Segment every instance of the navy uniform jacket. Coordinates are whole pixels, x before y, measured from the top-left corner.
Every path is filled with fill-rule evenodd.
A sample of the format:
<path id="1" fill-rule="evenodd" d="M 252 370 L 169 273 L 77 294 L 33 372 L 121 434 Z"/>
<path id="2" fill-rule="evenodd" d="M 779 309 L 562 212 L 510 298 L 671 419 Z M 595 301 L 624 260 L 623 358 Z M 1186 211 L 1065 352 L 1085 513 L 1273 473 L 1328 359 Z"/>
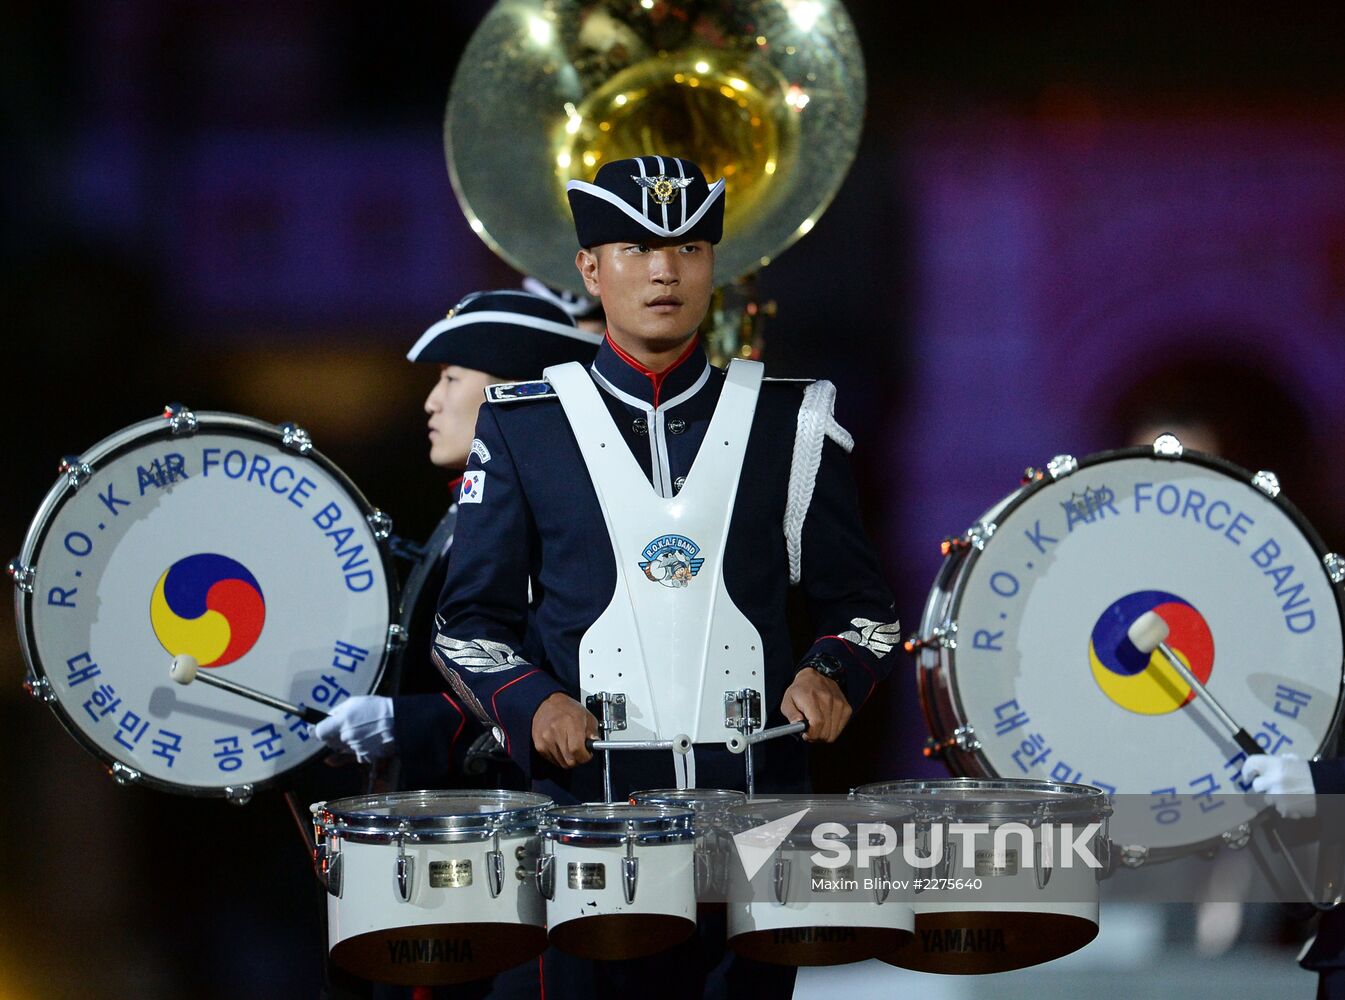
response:
<path id="1" fill-rule="evenodd" d="M 547 777 L 547 765 L 531 751 L 531 721 L 540 703 L 555 692 L 579 696 L 579 640 L 609 604 L 616 585 L 615 558 L 590 477 L 557 397 L 551 396 L 482 407 L 476 431 L 488 459 L 477 449 L 467 468 L 486 474 L 478 503 L 460 503 L 459 536 L 440 603 L 436 655 L 452 688 L 482 719 L 503 729 L 511 756 L 536 777 Z M 778 706 L 796 671 L 786 616 L 789 575 L 783 520 L 799 408 L 805 383 L 764 382 L 751 429 L 725 553 L 724 583 L 733 601 L 762 636 L 768 725 L 782 722 Z M 844 450 L 827 440 L 802 535 L 801 583 L 818 636 L 810 651 L 831 653 L 845 666 L 847 698 L 858 709 L 890 669 L 891 659 L 838 634 L 857 630 L 856 619 L 895 624 L 892 600 L 859 519 L 853 480 Z M 653 376 L 608 341 L 602 343 L 590 371 L 623 437 L 660 495 L 675 495 L 693 463 L 722 389 L 724 372 L 709 365 L 697 340 L 667 372 Z M 806 759 L 800 742 L 780 739 L 758 754 L 758 787 L 764 791 L 805 790 Z M 718 761 L 697 751 L 698 786 L 741 787 L 742 760 Z M 520 652 L 529 610 L 523 598 L 530 579 L 534 599 L 533 638 L 542 646 L 542 662 L 529 662 Z M 613 760 L 658 757 L 666 776 L 630 778 L 665 788 L 672 780 L 671 754 L 625 753 Z M 591 794 L 597 764 L 576 769 Z M 465 656 L 459 643 L 475 644 Z M 451 659 L 444 646 L 460 651 Z"/>
<path id="2" fill-rule="evenodd" d="M 479 787 L 524 788 L 525 780 L 512 765 L 503 769 L 492 767 L 483 775 L 466 774 L 465 757 L 474 740 L 484 732 L 480 722 L 443 688 L 442 680 L 426 653 L 433 639 L 434 612 L 445 575 L 456 528 L 454 509 L 450 508 L 426 543 L 424 555 L 408 576 L 402 599 L 406 609 L 400 621 L 409 634 L 395 686 L 393 724 L 398 767 L 396 782 L 397 790 Z"/>
<path id="3" fill-rule="evenodd" d="M 1302 964 L 1309 969 L 1326 970 L 1345 968 L 1345 905 L 1322 915 L 1314 942 L 1302 959 Z M 1320 795 L 1345 795 L 1345 758 L 1330 758 L 1309 762 L 1315 792 Z"/>

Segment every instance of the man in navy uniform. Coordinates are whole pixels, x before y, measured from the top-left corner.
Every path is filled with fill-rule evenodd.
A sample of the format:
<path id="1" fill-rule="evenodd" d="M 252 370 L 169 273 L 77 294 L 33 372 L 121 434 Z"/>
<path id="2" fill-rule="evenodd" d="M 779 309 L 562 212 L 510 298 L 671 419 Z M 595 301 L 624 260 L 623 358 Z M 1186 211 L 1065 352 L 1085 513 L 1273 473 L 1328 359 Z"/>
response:
<path id="1" fill-rule="evenodd" d="M 467 463 L 474 491 L 459 502 L 461 536 L 441 600 L 434 652 L 451 687 L 486 726 L 499 727 L 512 758 L 556 801 L 593 801 L 602 795 L 602 773 L 584 744 L 599 728 L 584 700 L 600 693 L 623 695 L 628 726 L 613 739 L 691 737 L 696 746 L 679 771 L 674 754 L 612 753 L 612 796 L 675 784 L 744 789 L 744 758 L 726 751 L 725 693 L 752 689 L 760 698 L 764 725 L 807 719 L 807 741 L 833 741 L 889 670 L 899 627 L 872 547 L 861 526 L 847 455 L 852 439 L 833 421 L 830 383 L 763 381 L 759 363 L 734 361 L 727 372 L 710 367 L 696 335 L 713 291 L 714 248 L 722 233 L 724 182 L 709 185 L 694 163 L 670 157 L 646 156 L 606 164 L 592 183 L 570 182 L 569 196 L 581 248 L 575 260 L 589 294 L 602 300 L 608 332 L 592 365 L 550 368 L 545 381 L 492 387 L 476 424 L 481 449 Z M 779 740 L 759 745 L 753 756 L 757 791 L 801 792 L 808 788 L 804 743 Z M 794 970 L 733 961 L 710 976 L 730 987 L 788 996 Z M 805 595 L 819 637 L 799 662 L 792 653 L 785 607 L 792 584 Z M 717 959 L 691 951 L 676 968 L 643 980 L 645 995 L 665 984 L 688 996 Z M 525 628 L 533 630 L 543 658 L 532 659 L 522 645 Z M 614 970 L 610 962 L 597 979 L 612 982 Z"/>
<path id="2" fill-rule="evenodd" d="M 461 540 L 441 600 L 435 652 L 450 684 L 486 725 L 500 727 L 511 756 L 556 798 L 595 799 L 600 776 L 584 744 L 598 729 L 580 696 L 602 690 L 625 692 L 632 723 L 625 736 L 693 734 L 702 786 L 743 787 L 743 761 L 724 751 L 723 694 L 752 685 L 765 694 L 766 723 L 807 719 L 807 740 L 832 742 L 888 671 L 899 631 L 873 549 L 861 527 L 846 453 L 852 441 L 832 418 L 833 389 L 828 383 L 762 382 L 758 364 L 736 361 L 728 373 L 710 367 L 696 335 L 713 291 L 714 247 L 722 233 L 724 183 L 709 186 L 695 163 L 670 157 L 646 156 L 606 164 L 592 183 L 570 182 L 569 195 L 581 247 L 575 260 L 589 293 L 602 299 L 608 333 L 592 366 L 550 368 L 546 381 L 491 388 L 476 429 L 482 448 L 467 464 L 476 492 L 460 501 Z M 799 743 L 779 740 L 756 754 L 758 790 L 803 791 L 807 760 Z M 614 754 L 614 796 L 674 782 L 670 755 Z M 791 654 L 785 609 L 790 584 L 801 585 L 820 635 L 800 663 Z M 546 660 L 532 662 L 522 648 L 529 582 L 536 602 L 534 627 Z"/>
<path id="3" fill-rule="evenodd" d="M 456 529 L 458 506 L 453 502 L 430 537 L 403 590 L 403 625 L 409 631 L 399 678 L 394 679 L 395 696 L 356 696 L 343 701 L 317 728 L 317 735 L 334 749 L 348 753 L 362 763 L 396 757 L 399 770 L 394 782 L 398 789 L 461 787 L 488 781 L 491 788 L 522 784 L 522 777 L 494 767 L 482 776 L 469 774 L 468 750 L 494 744 L 478 721 L 447 693 L 425 654 L 432 639 L 433 611 L 442 585 Z M 552 296 L 505 290 L 469 294 L 419 338 L 406 356 L 411 361 L 438 365 L 438 380 L 426 399 L 430 463 L 456 475 L 449 488 L 455 499 L 462 482 L 461 474 L 474 447 L 473 428 L 487 385 L 536 375 L 551 364 L 591 360 L 601 335 L 578 328 L 571 312 Z"/>

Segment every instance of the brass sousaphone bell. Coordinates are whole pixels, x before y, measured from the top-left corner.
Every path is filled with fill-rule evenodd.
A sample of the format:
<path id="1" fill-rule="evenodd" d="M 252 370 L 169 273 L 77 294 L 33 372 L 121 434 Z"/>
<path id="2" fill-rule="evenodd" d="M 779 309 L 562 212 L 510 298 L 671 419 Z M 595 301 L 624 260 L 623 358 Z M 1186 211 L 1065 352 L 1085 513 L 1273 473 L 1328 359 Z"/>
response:
<path id="1" fill-rule="evenodd" d="M 647 152 L 685 156 L 700 164 L 709 180 L 727 179 L 725 236 L 717 251 L 716 280 L 721 286 L 756 271 L 812 228 L 839 188 L 857 152 L 865 98 L 863 61 L 852 23 L 838 0 L 500 0 L 479 26 L 466 47 L 452 83 L 444 126 L 445 150 L 454 191 L 473 230 L 507 263 L 555 287 L 584 291 L 572 259 L 577 248 L 564 186 L 571 179 L 591 180 L 602 163 Z"/>

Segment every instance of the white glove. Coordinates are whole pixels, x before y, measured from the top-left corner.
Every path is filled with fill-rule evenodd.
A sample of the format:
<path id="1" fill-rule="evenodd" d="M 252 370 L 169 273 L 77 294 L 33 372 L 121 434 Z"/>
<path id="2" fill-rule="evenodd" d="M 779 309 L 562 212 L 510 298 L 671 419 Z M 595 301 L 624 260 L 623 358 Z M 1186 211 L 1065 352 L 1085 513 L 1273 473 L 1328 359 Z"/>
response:
<path id="1" fill-rule="evenodd" d="M 393 702 L 391 698 L 379 696 L 354 696 L 348 698 L 333 709 L 327 718 L 316 725 L 316 734 L 329 748 L 353 754 L 358 762 L 366 763 L 390 756 L 395 752 L 395 738 L 393 724 Z"/>
<path id="2" fill-rule="evenodd" d="M 1253 790 L 1272 797 L 1271 802 L 1284 819 L 1310 818 L 1316 815 L 1315 790 L 1308 762 L 1292 754 L 1273 756 L 1259 754 L 1248 757 L 1242 768 L 1243 781 L 1250 781 Z"/>

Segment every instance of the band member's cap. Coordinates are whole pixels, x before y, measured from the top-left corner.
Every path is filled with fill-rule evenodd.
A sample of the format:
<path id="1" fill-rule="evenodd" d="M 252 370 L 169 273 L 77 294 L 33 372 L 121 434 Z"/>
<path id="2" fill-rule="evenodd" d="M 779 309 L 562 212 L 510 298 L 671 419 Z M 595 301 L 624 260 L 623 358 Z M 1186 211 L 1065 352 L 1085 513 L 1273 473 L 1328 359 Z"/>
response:
<path id="1" fill-rule="evenodd" d="M 523 279 L 522 286 L 524 290 L 547 300 L 558 306 L 577 322 L 588 320 L 602 320 L 605 316 L 600 300 L 565 290 L 552 288 L 535 277 L 528 276 Z"/>
<path id="2" fill-rule="evenodd" d="M 555 303 L 524 291 L 504 290 L 471 293 L 460 301 L 447 316 L 426 330 L 407 354 L 408 360 L 461 366 L 511 380 L 535 379 L 549 366 L 575 361 L 588 364 L 594 357 L 603 335 L 578 329 L 573 319 Z"/>
<path id="3" fill-rule="evenodd" d="M 610 242 L 641 242 L 653 238 L 718 243 L 722 237 L 725 181 L 721 179 L 709 186 L 700 168 L 689 160 L 669 156 L 649 155 L 615 161 L 602 165 L 592 183 L 572 179 L 566 187 L 580 245 L 586 248 Z"/>

